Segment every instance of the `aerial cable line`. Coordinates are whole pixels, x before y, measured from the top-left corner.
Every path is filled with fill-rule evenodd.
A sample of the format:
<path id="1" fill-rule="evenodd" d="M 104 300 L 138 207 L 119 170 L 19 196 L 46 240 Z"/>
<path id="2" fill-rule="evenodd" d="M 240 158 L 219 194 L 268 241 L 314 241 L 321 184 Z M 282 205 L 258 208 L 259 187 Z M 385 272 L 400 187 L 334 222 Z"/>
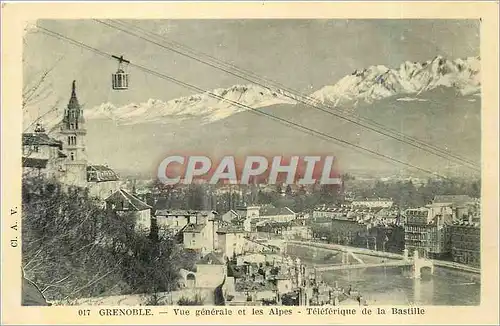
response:
<path id="1" fill-rule="evenodd" d="M 214 98 L 228 102 L 234 105 L 245 109 L 249 112 L 266 116 L 288 126 L 299 130 L 313 136 L 326 140 L 335 141 L 344 147 L 351 146 L 355 151 L 368 153 L 383 159 L 394 162 L 419 171 L 448 180 L 448 178 L 439 174 L 412 164 L 389 156 L 347 141 L 327 134 L 288 120 L 273 115 L 232 100 L 227 99 L 221 96 L 191 84 L 184 82 L 172 77 L 131 62 L 128 65 L 144 72 L 172 82 L 191 90 L 201 93 L 204 93 Z M 88 50 L 111 60 L 115 60 L 112 55 L 83 43 L 43 27 L 37 26 L 42 32 L 49 36 L 54 37 L 71 44 Z"/>
<path id="2" fill-rule="evenodd" d="M 139 38 L 171 51 L 187 57 L 202 63 L 253 83 L 274 92 L 276 91 L 267 86 L 253 80 L 244 75 L 251 75 L 255 78 L 269 84 L 278 84 L 279 86 L 273 86 L 281 90 L 287 91 L 296 96 L 291 96 L 285 93 L 277 92 L 284 96 L 292 99 L 292 100 L 300 102 L 313 108 L 355 124 L 364 128 L 396 140 L 430 153 L 445 159 L 459 163 L 476 171 L 480 172 L 480 168 L 474 162 L 431 144 L 426 143 L 413 137 L 404 134 L 372 120 L 351 114 L 352 117 L 361 121 L 366 120 L 368 125 L 364 124 L 341 115 L 346 113 L 334 107 L 333 108 L 320 103 L 320 107 L 309 102 L 319 102 L 318 100 L 289 89 L 275 82 L 269 81 L 254 74 L 205 54 L 196 52 L 188 47 L 176 42 L 165 40 L 163 36 L 145 30 L 132 24 L 128 25 L 134 28 L 140 30 L 144 33 L 148 33 L 162 39 L 163 41 L 173 43 L 176 47 L 187 48 L 184 50 L 193 53 L 193 55 L 187 54 L 181 51 L 134 33 L 128 30 L 97 19 L 95 19 L 97 22 Z M 211 63 L 203 60 L 196 57 L 196 55 L 209 57 L 210 61 L 214 61 L 217 63 Z M 241 74 L 238 74 L 227 69 L 239 70 Z M 119 22 L 123 27 L 128 23 Z M 329 109 L 335 110 L 341 113 L 335 113 Z M 217 65 L 221 65 L 230 66 L 225 68 Z M 390 134 L 391 132 L 399 135 L 394 136 Z M 112 22 L 116 25 L 116 20 Z M 378 127 L 384 130 L 376 129 Z"/>
<path id="3" fill-rule="evenodd" d="M 285 90 L 298 97 L 305 98 L 306 100 L 318 103 L 318 100 L 306 95 L 300 93 L 281 84 L 271 80 L 267 80 L 249 71 L 218 59 L 205 53 L 199 52 L 177 42 L 167 39 L 161 35 L 155 33 L 141 28 L 133 24 L 128 24 L 130 26 L 145 33 L 149 33 L 155 37 L 161 38 L 165 42 L 174 44 L 177 47 L 181 48 L 196 55 L 208 57 L 211 61 L 215 61 L 216 63 L 230 68 L 244 74 L 249 75 L 280 90 Z M 476 163 L 451 152 L 447 150 L 412 137 L 394 129 L 381 124 L 374 120 L 352 114 L 349 114 L 343 110 L 328 106 L 320 102 L 320 105 L 325 108 L 335 110 L 341 114 L 346 114 L 354 118 L 383 129 L 387 132 L 393 133 L 402 138 L 419 144 L 425 147 L 428 147 L 433 150 L 449 156 L 444 158 L 448 159 L 452 157 L 460 161 L 461 165 L 465 162 L 471 166 L 478 167 Z M 259 85 L 272 91 L 270 88 L 240 75 L 236 75 L 230 72 L 229 73 Z M 127 27 L 127 23 L 118 20 L 113 23 L 119 22 Z M 383 134 L 384 135 L 395 139 L 404 142 L 403 140 L 394 138 L 394 136 Z M 423 150 L 425 149 L 406 142 L 408 144 Z M 308 103 L 301 102 L 307 105 L 312 106 L 317 109 L 320 109 Z M 286 94 L 281 94 L 296 100 L 298 99 L 289 96 Z M 218 67 L 213 67 L 224 71 L 226 71 Z M 113 27 L 108 24 L 98 21 L 111 27 Z M 198 60 L 198 61 L 206 64 L 208 63 Z M 173 49 L 169 48 L 170 51 L 176 51 Z M 332 114 L 332 111 L 326 113 Z M 430 152 L 435 155 L 437 153 Z M 374 131 L 379 133 L 379 131 Z M 179 54 L 186 55 L 181 53 Z"/>

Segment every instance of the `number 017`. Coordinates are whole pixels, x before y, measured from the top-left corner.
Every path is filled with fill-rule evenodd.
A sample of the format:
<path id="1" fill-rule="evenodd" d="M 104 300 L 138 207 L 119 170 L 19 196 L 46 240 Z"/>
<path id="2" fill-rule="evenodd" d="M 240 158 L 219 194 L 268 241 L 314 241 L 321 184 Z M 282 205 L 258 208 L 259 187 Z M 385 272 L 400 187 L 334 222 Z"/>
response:
<path id="1" fill-rule="evenodd" d="M 79 309 L 78 311 L 78 315 L 81 316 L 89 316 L 90 314 L 90 309 Z"/>

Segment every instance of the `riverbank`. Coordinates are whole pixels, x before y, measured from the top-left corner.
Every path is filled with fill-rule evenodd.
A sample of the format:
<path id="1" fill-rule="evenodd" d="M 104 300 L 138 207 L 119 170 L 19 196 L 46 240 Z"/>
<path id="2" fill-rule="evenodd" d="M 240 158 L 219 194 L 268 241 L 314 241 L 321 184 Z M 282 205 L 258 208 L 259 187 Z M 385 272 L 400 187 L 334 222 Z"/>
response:
<path id="1" fill-rule="evenodd" d="M 415 279 L 404 273 L 403 269 L 396 267 L 390 268 L 379 268 L 322 272 L 319 277 L 330 285 L 336 283 L 342 287 L 352 287 L 358 290 L 367 301 L 368 305 L 406 305 L 410 304 L 425 305 L 472 306 L 481 304 L 481 285 L 476 274 L 468 273 L 446 268 L 436 267 L 433 275 L 425 275 L 420 279 Z"/>
<path id="2" fill-rule="evenodd" d="M 347 288 L 352 287 L 358 290 L 369 305 L 406 305 L 410 304 L 431 305 L 471 306 L 480 304 L 481 282 L 480 270 L 449 262 L 433 261 L 435 263 L 434 274 L 424 274 L 421 279 L 414 279 L 403 267 L 379 267 L 363 269 L 329 271 L 319 272 L 318 276 L 330 286 L 336 284 L 340 287 Z M 321 254 L 314 257 L 311 251 L 301 249 L 294 252 L 303 254 L 299 256 L 306 265 L 316 265 L 321 262 L 325 264 L 342 264 L 342 252 L 351 251 L 367 262 L 381 260 L 389 258 L 378 255 L 380 253 L 360 248 L 354 248 L 336 245 L 322 244 L 314 244 L 322 248 Z M 288 252 L 293 257 L 294 253 Z"/>
<path id="3" fill-rule="evenodd" d="M 387 259 L 396 259 L 400 260 L 405 258 L 402 254 L 391 253 L 363 248 L 345 246 L 341 245 L 316 242 L 311 242 L 288 240 L 290 241 L 286 241 L 287 253 L 290 253 L 289 245 L 301 246 L 306 248 L 310 247 L 313 252 L 316 249 L 335 252 L 348 252 L 369 257 L 377 257 Z M 481 274 L 480 268 L 448 261 L 438 260 L 431 260 L 435 266 L 445 268 L 458 270 L 474 274 Z M 306 255 L 310 257 L 312 255 Z"/>

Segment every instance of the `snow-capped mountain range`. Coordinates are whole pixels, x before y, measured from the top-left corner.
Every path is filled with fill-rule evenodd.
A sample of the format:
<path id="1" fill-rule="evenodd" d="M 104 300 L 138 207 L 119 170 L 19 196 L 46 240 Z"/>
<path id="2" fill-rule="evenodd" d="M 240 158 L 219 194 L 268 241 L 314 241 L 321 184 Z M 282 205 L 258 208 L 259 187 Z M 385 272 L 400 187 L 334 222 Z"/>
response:
<path id="1" fill-rule="evenodd" d="M 361 101 L 369 103 L 385 98 L 396 96 L 401 96 L 400 101 L 426 101 L 421 96 L 427 91 L 440 87 L 447 87 L 456 89 L 458 94 L 465 95 L 479 94 L 481 85 L 480 74 L 480 57 L 472 57 L 464 59 L 449 60 L 437 55 L 434 59 L 424 62 L 404 62 L 397 68 L 390 68 L 380 65 L 374 66 L 361 70 L 357 70 L 339 80 L 336 84 L 324 87 L 310 95 L 310 99 L 328 104 L 339 105 L 345 104 L 354 105 Z M 273 90 L 257 85 L 236 85 L 226 89 L 216 89 L 210 93 L 204 93 L 176 99 L 165 102 L 151 99 L 144 103 L 137 104 L 133 103 L 122 107 L 117 107 L 110 103 L 105 103 L 91 109 L 84 110 L 85 118 L 90 119 L 110 119 L 123 124 L 134 124 L 150 122 L 165 122 L 180 121 L 194 117 L 202 118 L 206 124 L 227 118 L 235 114 L 246 110 L 266 107 L 277 104 L 297 104 L 296 97 L 282 90 Z M 247 107 L 236 106 L 234 102 L 241 103 Z"/>
<path id="2" fill-rule="evenodd" d="M 296 104 L 294 97 L 281 90 L 272 91 L 259 85 L 236 85 L 226 89 L 216 89 L 210 92 L 180 98 L 164 102 L 164 101 L 149 99 L 146 103 L 137 104 L 133 103 L 122 107 L 116 107 L 110 103 L 105 103 L 90 110 L 86 110 L 84 114 L 87 119 L 99 119 L 108 118 L 125 124 L 168 121 L 172 123 L 172 119 L 179 121 L 193 117 L 201 117 L 204 122 L 208 123 L 223 119 L 242 111 L 269 106 L 277 104 Z M 245 105 L 243 106 L 236 105 L 235 102 Z"/>
<path id="3" fill-rule="evenodd" d="M 370 103 L 376 100 L 398 95 L 404 95 L 406 100 L 412 99 L 406 95 L 413 95 L 417 96 L 424 92 L 440 87 L 453 87 L 462 95 L 471 95 L 479 92 L 481 83 L 480 76 L 480 57 L 471 57 L 464 59 L 448 60 L 438 55 L 434 59 L 422 63 L 418 62 L 403 62 L 398 69 L 391 69 L 381 65 L 369 67 L 360 71 L 356 70 L 350 75 L 344 77 L 332 86 L 326 86 L 311 95 L 323 102 L 328 102 L 336 105 L 353 101 L 364 101 Z"/>

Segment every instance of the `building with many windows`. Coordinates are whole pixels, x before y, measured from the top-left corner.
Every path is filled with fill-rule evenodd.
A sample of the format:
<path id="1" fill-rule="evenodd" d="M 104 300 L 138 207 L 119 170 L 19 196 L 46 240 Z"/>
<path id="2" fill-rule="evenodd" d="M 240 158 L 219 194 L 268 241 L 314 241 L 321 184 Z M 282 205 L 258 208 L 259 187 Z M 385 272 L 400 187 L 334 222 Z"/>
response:
<path id="1" fill-rule="evenodd" d="M 480 224 L 470 221 L 456 221 L 450 226 L 451 240 L 451 257 L 454 262 L 470 265 L 476 267 L 480 267 L 481 246 L 480 235 Z"/>
<path id="2" fill-rule="evenodd" d="M 452 223 L 452 215 L 439 213 L 432 216 L 432 210 L 428 208 L 419 208 L 417 209 L 408 209 L 404 212 L 405 218 L 404 231 L 405 229 L 405 248 L 411 253 L 417 250 L 421 257 L 432 258 L 443 258 L 449 255 L 450 250 L 449 245 L 450 239 L 448 226 Z"/>

